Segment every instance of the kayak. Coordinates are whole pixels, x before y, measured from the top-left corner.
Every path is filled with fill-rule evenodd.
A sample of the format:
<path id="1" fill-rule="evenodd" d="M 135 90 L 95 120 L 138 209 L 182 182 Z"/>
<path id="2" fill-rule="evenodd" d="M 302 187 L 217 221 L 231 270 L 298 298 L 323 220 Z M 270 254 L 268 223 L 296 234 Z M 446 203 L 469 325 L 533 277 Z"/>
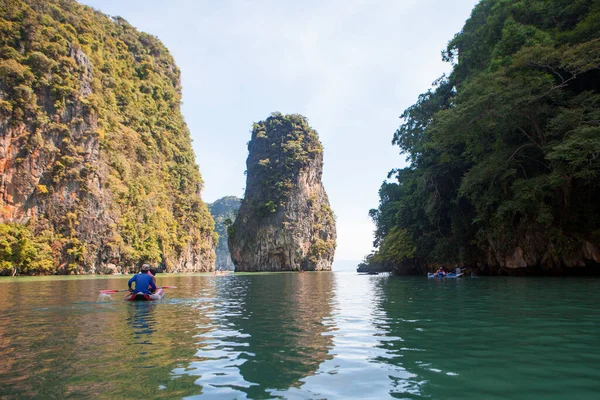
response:
<path id="1" fill-rule="evenodd" d="M 165 293 L 164 289 L 160 288 L 158 288 L 155 292 L 151 294 L 137 293 L 129 293 L 125 295 L 124 300 L 129 301 L 149 301 L 158 300 L 162 299 L 165 295 Z"/>
<path id="2" fill-rule="evenodd" d="M 438 275 L 434 273 L 428 273 L 428 278 L 457 278 L 462 276 L 463 274 L 464 273 L 457 274 L 451 273 L 444 275 Z"/>

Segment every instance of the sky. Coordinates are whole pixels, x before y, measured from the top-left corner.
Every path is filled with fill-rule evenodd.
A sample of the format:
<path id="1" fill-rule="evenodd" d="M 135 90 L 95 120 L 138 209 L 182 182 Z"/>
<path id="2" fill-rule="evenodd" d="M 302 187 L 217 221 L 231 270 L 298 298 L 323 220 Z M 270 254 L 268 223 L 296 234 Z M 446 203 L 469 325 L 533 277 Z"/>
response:
<path id="1" fill-rule="evenodd" d="M 478 0 L 169 0 L 85 0 L 81 2 L 111 16 L 121 16 L 138 29 L 158 37 L 171 53 L 182 74 L 183 98 L 182 112 L 190 130 L 197 161 L 205 183 L 202 198 L 209 203 L 227 195 L 244 196 L 247 149 L 252 123 L 265 119 L 274 111 L 303 114 L 319 134 L 324 150 L 323 182 L 336 217 L 338 241 L 335 259 L 337 263 L 360 260 L 372 250 L 374 225 L 368 215 L 369 210 L 378 206 L 378 190 L 390 170 L 406 166 L 405 158 L 391 142 L 394 133 L 403 122 L 398 117 L 444 73 L 450 72 L 452 66 L 441 61 L 441 52 L 461 28 Z"/>

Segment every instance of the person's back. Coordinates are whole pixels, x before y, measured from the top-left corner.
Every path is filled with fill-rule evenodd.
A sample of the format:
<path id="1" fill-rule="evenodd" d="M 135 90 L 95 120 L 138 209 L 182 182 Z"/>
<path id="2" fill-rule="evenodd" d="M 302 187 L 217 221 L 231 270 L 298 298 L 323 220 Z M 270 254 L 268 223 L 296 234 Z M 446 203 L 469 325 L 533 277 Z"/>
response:
<path id="1" fill-rule="evenodd" d="M 141 273 L 133 276 L 128 282 L 129 289 L 131 289 L 131 285 L 135 282 L 135 288 L 134 292 L 137 292 L 147 294 L 153 293 L 156 289 L 156 286 L 151 275 L 145 273 Z M 149 289 L 150 286 L 150 291 Z"/>

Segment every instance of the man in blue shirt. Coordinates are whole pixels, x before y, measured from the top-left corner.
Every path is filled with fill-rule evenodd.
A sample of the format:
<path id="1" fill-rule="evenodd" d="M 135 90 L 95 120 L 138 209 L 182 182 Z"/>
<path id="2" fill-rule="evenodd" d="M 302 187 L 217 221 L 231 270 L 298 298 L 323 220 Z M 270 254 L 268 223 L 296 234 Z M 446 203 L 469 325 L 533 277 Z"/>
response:
<path id="1" fill-rule="evenodd" d="M 129 289 L 132 293 L 136 293 L 151 294 L 156 290 L 156 286 L 153 279 L 151 275 L 146 272 L 150 270 L 149 264 L 143 264 L 141 273 L 135 275 L 128 281 L 128 285 Z M 132 289 L 132 285 L 135 281 L 135 289 Z"/>

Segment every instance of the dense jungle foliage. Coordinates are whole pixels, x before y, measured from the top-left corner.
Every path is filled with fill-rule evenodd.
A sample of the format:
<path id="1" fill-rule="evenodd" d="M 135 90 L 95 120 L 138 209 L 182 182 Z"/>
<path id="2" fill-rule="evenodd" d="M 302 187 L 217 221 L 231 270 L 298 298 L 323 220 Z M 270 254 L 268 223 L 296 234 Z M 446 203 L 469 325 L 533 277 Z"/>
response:
<path id="1" fill-rule="evenodd" d="M 391 171 L 388 176 L 396 181 L 383 183 L 379 192 L 381 205 L 370 213 L 376 224 L 375 245 L 379 249 L 365 259 L 371 265 L 397 266 L 408 260 L 413 264 L 458 263 L 466 265 L 495 264 L 499 255 L 510 254 L 519 246 L 528 265 L 543 264 L 557 266 L 569 262 L 569 256 L 584 243 L 600 245 L 600 0 L 481 0 L 462 29 L 450 42 L 442 57 L 453 65 L 452 73 L 435 81 L 434 88 L 419 96 L 418 101 L 402 113 L 403 123 L 394 135 L 393 141 L 407 157 L 408 167 Z"/>
<path id="2" fill-rule="evenodd" d="M 153 36 L 139 32 L 120 17 L 113 18 L 70 0 L 0 0 L 0 133 L 3 138 L 14 137 L 12 144 L 19 146 L 17 159 L 4 159 L 4 172 L 13 174 L 12 182 L 25 181 L 19 177 L 40 165 L 41 176 L 30 194 L 26 186 L 9 189 L 16 193 L 25 193 L 27 217 L 7 219 L 9 204 L 2 199 L 2 217 L 0 228 L 0 272 L 39 273 L 87 271 L 104 263 L 131 265 L 143 262 L 163 263 L 167 267 L 181 259 L 183 253 L 197 253 L 210 260 L 214 240 L 213 221 L 200 196 L 203 182 L 196 164 L 189 133 L 180 111 L 181 96 L 180 73 L 167 49 Z"/>

